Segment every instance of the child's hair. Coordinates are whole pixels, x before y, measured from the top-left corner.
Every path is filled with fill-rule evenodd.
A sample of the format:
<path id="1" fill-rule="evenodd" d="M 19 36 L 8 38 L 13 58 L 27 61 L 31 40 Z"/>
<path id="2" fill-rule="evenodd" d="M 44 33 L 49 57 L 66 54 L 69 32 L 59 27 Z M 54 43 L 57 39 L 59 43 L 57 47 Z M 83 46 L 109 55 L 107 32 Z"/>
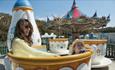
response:
<path id="1" fill-rule="evenodd" d="M 70 47 L 71 47 L 72 54 L 73 54 L 77 53 L 75 51 L 75 47 L 80 51 L 83 47 L 84 49 L 84 43 L 80 40 L 76 39 L 72 44 Z M 79 53 L 80 53 L 80 52 L 79 51 Z"/>
<path id="2" fill-rule="evenodd" d="M 84 48 L 84 46 L 83 42 L 79 41 L 77 41 L 74 45 L 73 47 L 78 47 L 76 48 L 81 49 L 83 46 Z"/>

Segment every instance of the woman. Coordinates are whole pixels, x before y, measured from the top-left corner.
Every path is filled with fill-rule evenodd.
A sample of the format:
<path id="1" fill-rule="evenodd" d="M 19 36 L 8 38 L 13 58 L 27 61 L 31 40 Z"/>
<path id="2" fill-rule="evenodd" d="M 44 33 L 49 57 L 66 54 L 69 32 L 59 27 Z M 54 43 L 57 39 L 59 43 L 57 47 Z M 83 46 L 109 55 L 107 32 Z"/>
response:
<path id="1" fill-rule="evenodd" d="M 59 56 L 55 54 L 54 54 L 41 51 L 31 47 L 29 46 L 32 46 L 32 41 L 31 37 L 33 30 L 33 28 L 30 22 L 26 19 L 20 19 L 17 23 L 15 31 L 14 38 L 12 44 L 12 50 L 14 55 L 16 56 L 20 56 L 23 57 L 21 56 L 26 57 L 35 57 L 42 56 L 44 57 L 49 56 L 47 57 L 52 56 L 50 57 L 55 56 Z"/>

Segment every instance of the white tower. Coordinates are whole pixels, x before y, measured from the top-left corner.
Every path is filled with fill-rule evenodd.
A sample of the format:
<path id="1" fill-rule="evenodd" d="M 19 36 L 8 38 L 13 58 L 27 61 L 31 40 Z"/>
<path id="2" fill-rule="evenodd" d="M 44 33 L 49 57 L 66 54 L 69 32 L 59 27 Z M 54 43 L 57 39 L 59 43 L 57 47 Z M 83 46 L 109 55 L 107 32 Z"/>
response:
<path id="1" fill-rule="evenodd" d="M 41 41 L 40 34 L 35 21 L 34 16 L 33 10 L 31 5 L 30 4 L 28 0 L 17 0 L 12 10 L 13 12 L 12 19 L 9 29 L 7 37 L 7 44 L 9 51 L 11 48 L 11 43 L 14 37 L 15 26 L 16 26 L 17 21 L 18 21 L 23 18 L 26 19 L 28 19 L 31 23 L 33 27 L 33 34 L 32 35 L 33 45 L 41 45 Z"/>

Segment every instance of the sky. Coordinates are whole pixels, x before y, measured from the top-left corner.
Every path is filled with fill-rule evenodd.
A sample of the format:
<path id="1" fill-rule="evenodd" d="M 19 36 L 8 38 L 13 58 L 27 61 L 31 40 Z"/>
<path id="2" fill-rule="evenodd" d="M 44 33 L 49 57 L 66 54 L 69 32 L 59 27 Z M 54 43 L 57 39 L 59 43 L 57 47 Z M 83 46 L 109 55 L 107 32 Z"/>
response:
<path id="1" fill-rule="evenodd" d="M 74 0 L 29 0 L 33 8 L 34 14 L 36 19 L 41 18 L 46 19 L 48 17 L 57 16 L 61 17 L 65 15 L 71 8 L 73 1 Z M 110 19 L 112 20 L 108 23 L 107 27 L 115 27 L 115 0 L 76 0 L 76 5 L 80 11 L 84 14 L 89 17 L 93 16 L 93 15 L 97 10 L 97 15 L 98 17 L 107 16 L 110 14 Z M 0 12 L 8 13 L 12 15 L 12 9 L 16 1 L 17 0 L 0 0 Z"/>

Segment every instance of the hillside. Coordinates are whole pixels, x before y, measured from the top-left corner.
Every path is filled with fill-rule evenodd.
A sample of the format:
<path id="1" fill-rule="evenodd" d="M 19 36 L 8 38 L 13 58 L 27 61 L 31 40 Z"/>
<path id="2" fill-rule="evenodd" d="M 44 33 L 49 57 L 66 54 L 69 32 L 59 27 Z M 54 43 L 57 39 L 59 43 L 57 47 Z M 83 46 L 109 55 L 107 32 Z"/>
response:
<path id="1" fill-rule="evenodd" d="M 55 17 L 54 20 L 50 20 L 46 22 L 47 21 L 40 20 L 36 20 L 36 23 L 39 29 L 41 35 L 47 32 L 48 33 L 52 33 L 52 32 L 56 34 L 57 34 L 61 33 L 60 34 L 65 36 L 69 33 L 73 31 L 75 32 L 80 29 L 76 27 L 78 26 L 74 26 L 70 23 L 72 23 L 71 20 L 66 20 L 66 21 L 61 18 Z M 7 37 L 8 30 L 10 25 L 12 16 L 8 14 L 4 13 L 0 13 L 0 41 L 6 41 Z M 91 30 L 90 28 L 97 27 L 103 27 L 103 25 L 104 23 L 104 25 L 108 23 L 106 22 L 104 22 L 104 18 L 103 17 L 100 19 L 102 21 L 100 22 L 99 23 L 98 18 L 97 20 L 98 22 L 95 22 L 95 24 L 91 24 L 94 22 L 92 21 L 88 21 L 86 22 L 85 20 L 85 23 L 90 23 L 90 24 L 87 28 L 89 29 L 85 29 L 85 30 L 84 32 L 81 28 L 80 31 L 82 34 L 85 34 L 92 31 Z M 115 32 L 115 28 L 114 28 L 108 27 L 110 28 L 102 28 L 101 30 L 99 29 L 95 31 L 104 32 Z M 91 18 L 94 19 L 96 18 Z M 103 24 L 102 23 L 103 20 Z M 59 30 L 60 28 L 60 31 Z"/>
<path id="2" fill-rule="evenodd" d="M 0 40 L 2 41 L 6 41 L 8 29 L 11 22 L 11 17 L 12 19 L 11 15 L 3 13 L 0 13 Z"/>

